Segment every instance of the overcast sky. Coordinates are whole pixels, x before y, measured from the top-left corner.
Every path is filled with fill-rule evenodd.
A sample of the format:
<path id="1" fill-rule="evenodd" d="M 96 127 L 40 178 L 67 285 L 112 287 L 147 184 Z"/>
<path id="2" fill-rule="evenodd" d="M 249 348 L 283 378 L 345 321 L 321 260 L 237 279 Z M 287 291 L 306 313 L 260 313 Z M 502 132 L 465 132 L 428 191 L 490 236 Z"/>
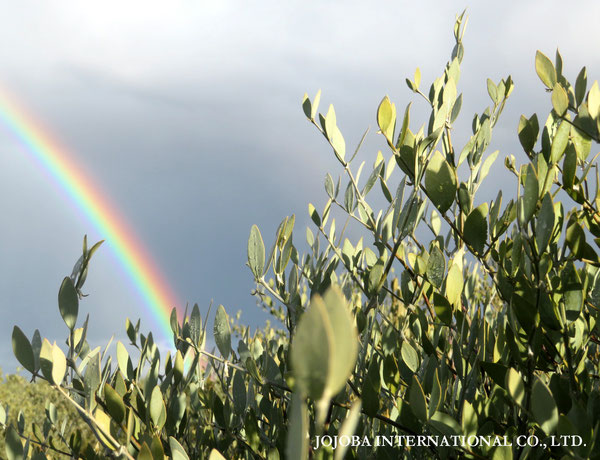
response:
<path id="1" fill-rule="evenodd" d="M 544 119 L 551 104 L 533 68 L 537 48 L 552 57 L 558 46 L 565 61 L 566 75 L 574 80 L 581 66 L 587 65 L 590 82 L 600 77 L 599 3 L 550 1 L 510 2 L 360 2 L 348 1 L 296 2 L 198 1 L 3 2 L 0 19 L 0 86 L 23 106 L 63 144 L 75 161 L 83 167 L 125 217 L 181 299 L 206 309 L 212 298 L 232 313 L 242 309 L 242 322 L 257 325 L 265 320 L 251 296 L 252 278 L 245 264 L 247 235 L 252 224 L 258 224 L 268 245 L 280 220 L 288 214 L 297 213 L 296 239 L 303 240 L 307 223 L 307 202 L 323 205 L 325 196 L 322 185 L 326 171 L 340 172 L 323 138 L 307 123 L 300 106 L 303 94 L 323 90 L 322 105 L 334 103 L 339 124 L 349 146 L 355 145 L 366 127 L 374 127 L 377 104 L 386 93 L 402 109 L 413 97 L 403 81 L 420 66 L 426 85 L 440 74 L 452 48 L 454 16 L 468 6 L 469 22 L 464 42 L 466 50 L 459 91 L 464 93 L 459 138 L 466 138 L 473 113 L 487 107 L 486 77 L 495 81 L 512 74 L 516 87 L 492 141 L 501 152 L 495 177 L 503 178 L 503 158 L 510 153 L 524 160 L 515 134 L 519 115 L 537 112 Z M 30 338 L 36 327 L 51 340 L 63 341 L 66 333 L 55 302 L 59 285 L 80 254 L 82 237 L 102 238 L 33 159 L 12 131 L 0 124 L 0 368 L 11 372 L 16 366 L 9 341 L 13 324 L 18 324 Z M 90 341 L 99 344 L 114 334 L 123 339 L 125 318 L 141 318 L 144 331 L 157 327 L 109 248 L 105 247 L 94 257 L 80 310 L 91 315 Z M 362 156 L 371 163 L 380 144 L 374 133 Z M 413 130 L 426 121 L 413 119 Z"/>

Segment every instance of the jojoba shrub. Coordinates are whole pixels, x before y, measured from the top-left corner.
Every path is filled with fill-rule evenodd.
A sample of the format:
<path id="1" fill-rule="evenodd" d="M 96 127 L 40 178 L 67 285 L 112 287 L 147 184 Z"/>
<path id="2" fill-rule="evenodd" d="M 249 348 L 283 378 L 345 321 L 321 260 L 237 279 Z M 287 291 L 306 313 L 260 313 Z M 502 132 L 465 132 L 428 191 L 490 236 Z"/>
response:
<path id="1" fill-rule="evenodd" d="M 15 326 L 12 341 L 17 360 L 37 379 L 46 380 L 76 411 L 94 434 L 92 442 L 83 442 L 80 430 L 62 433 L 59 441 L 1 417 L 8 459 L 53 457 L 59 449 L 75 458 L 212 459 L 472 458 L 477 459 L 599 458 L 600 397 L 598 312 L 600 307 L 600 189 L 597 161 L 600 138 L 600 90 L 597 81 L 590 85 L 584 67 L 572 83 L 563 73 L 563 60 L 558 52 L 553 60 L 537 51 L 534 68 L 548 94 L 548 117 L 521 116 L 516 134 L 525 153 L 519 159 L 503 154 L 517 196 L 504 197 L 501 189 L 490 202 L 480 199 L 481 185 L 498 186 L 488 177 L 501 153 L 488 151 L 490 140 L 514 86 L 510 76 L 498 81 L 486 80 L 490 104 L 474 116 L 464 145 L 455 144 L 454 124 L 461 115 L 462 95 L 459 91 L 465 15 L 457 16 L 452 52 L 438 79 L 425 86 L 418 69 L 407 83 L 417 103 L 426 105 L 431 115 L 422 123 L 411 120 L 411 101 L 402 112 L 385 96 L 375 113 L 382 147 L 371 165 L 356 164 L 358 150 L 347 146 L 332 105 L 320 113 L 320 93 L 301 102 L 307 119 L 323 137 L 340 164 L 338 173 L 325 175 L 325 209 L 308 206 L 312 228 L 295 233 L 295 216 L 284 218 L 267 247 L 257 225 L 250 230 L 247 263 L 255 280 L 258 303 L 274 316 L 274 325 L 255 332 L 231 320 L 223 306 L 217 309 L 212 333 L 218 352 L 206 349 L 207 322 L 196 305 L 182 323 L 172 314 L 174 352 L 161 356 L 151 334 L 141 334 L 137 325 L 127 321 L 128 344 L 117 342 L 115 354 L 87 345 L 88 320 L 78 323 L 78 304 L 92 250 L 85 247 L 74 272 L 60 286 L 59 309 L 68 330 L 66 348 L 35 335 L 30 340 Z"/>

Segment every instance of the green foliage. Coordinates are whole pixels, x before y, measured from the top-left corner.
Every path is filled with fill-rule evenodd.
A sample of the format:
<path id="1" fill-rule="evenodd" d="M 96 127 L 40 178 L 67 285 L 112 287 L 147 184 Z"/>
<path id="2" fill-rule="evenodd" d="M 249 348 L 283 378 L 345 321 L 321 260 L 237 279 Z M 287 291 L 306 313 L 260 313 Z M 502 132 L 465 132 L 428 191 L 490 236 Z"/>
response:
<path id="1" fill-rule="evenodd" d="M 13 451 L 19 450 L 14 439 L 18 439 L 21 446 L 20 435 L 30 439 L 30 445 L 40 442 L 49 445 L 55 446 L 57 450 L 67 451 L 66 446 L 70 435 L 79 436 L 80 441 L 84 443 L 92 443 L 94 439 L 89 429 L 78 416 L 76 411 L 58 394 L 51 387 L 47 382 L 41 381 L 33 383 L 18 375 L 0 376 L 0 427 L 12 426 L 12 432 L 6 432 L 6 436 L 14 446 Z M 3 435 L 0 439 L 0 458 L 10 457 L 6 450 L 5 440 Z M 54 458 L 69 458 L 65 455 L 62 455 L 55 452 Z"/>
<path id="2" fill-rule="evenodd" d="M 202 320 L 198 306 L 180 324 L 174 311 L 171 317 L 175 351 L 162 356 L 152 338 L 127 319 L 126 330 L 131 344 L 116 344 L 116 364 L 107 349 L 90 349 L 86 339 L 88 320 L 77 328 L 77 304 L 92 252 L 84 241 L 83 256 L 60 288 L 59 309 L 68 329 L 67 350 L 35 334 L 31 341 L 15 326 L 12 344 L 18 361 L 68 402 L 93 432 L 95 443 L 82 442 L 81 435 L 71 434 L 64 448 L 74 458 L 194 459 L 199 458 L 495 458 L 600 458 L 599 312 L 600 308 L 600 181 L 595 157 L 587 158 L 600 141 L 600 91 L 596 82 L 587 90 L 587 71 L 582 68 L 574 87 L 562 73 L 562 57 L 557 53 L 554 61 L 538 51 L 534 69 L 549 92 L 549 114 L 541 132 L 537 114 L 519 119 L 517 134 L 526 156 L 519 167 L 511 154 L 504 164 L 515 177 L 516 197 L 503 204 L 502 189 L 493 201 L 482 201 L 477 194 L 500 152 L 487 152 L 496 125 L 514 86 L 511 77 L 486 83 L 491 104 L 473 117 L 472 130 L 464 146 L 454 146 L 452 131 L 462 107 L 462 94 L 458 94 L 466 19 L 461 14 L 456 21 L 452 54 L 440 76 L 425 90 L 418 68 L 408 86 L 431 112 L 423 126 L 413 132 L 408 103 L 400 121 L 394 102 L 383 97 L 376 114 L 382 146 L 365 181 L 360 178 L 366 162 L 355 164 L 364 136 L 351 157 L 332 104 L 325 114 L 319 112 L 320 91 L 312 101 L 305 95 L 301 105 L 308 120 L 325 138 L 341 166 L 341 175 L 325 175 L 326 203 L 322 210 L 308 204 L 313 228 L 306 231 L 306 246 L 294 237 L 295 216 L 285 218 L 276 231 L 268 254 L 259 227 L 252 226 L 248 243 L 248 265 L 255 280 L 258 303 L 283 326 L 255 331 L 236 323 L 221 305 L 217 310 L 212 334 L 220 356 L 206 349 L 207 319 Z M 8 457 L 47 458 L 57 447 L 31 439 L 20 416 L 4 423 Z M 372 446 L 326 445 L 326 435 L 367 440 Z M 489 442 L 443 444 L 443 436 L 476 436 Z M 374 440 L 418 435 L 432 438 L 389 445 Z M 350 225 L 363 236 L 354 242 L 345 236 Z M 536 436 L 537 448 L 515 440 Z M 581 442 L 558 442 L 574 434 Z M 377 183 L 383 196 L 372 199 Z"/>

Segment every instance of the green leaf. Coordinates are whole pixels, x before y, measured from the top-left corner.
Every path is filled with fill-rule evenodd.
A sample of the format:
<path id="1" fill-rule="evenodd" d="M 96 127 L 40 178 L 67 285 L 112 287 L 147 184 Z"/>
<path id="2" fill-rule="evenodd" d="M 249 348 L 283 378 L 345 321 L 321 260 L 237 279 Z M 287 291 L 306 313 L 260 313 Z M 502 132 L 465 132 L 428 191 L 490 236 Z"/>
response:
<path id="1" fill-rule="evenodd" d="M 170 436 L 169 439 L 169 444 L 171 451 L 171 456 L 172 460 L 189 460 L 187 453 L 181 445 L 174 437 Z"/>
<path id="2" fill-rule="evenodd" d="M 227 359 L 231 352 L 231 332 L 229 318 L 223 306 L 219 305 L 216 313 L 214 325 L 214 336 L 215 342 L 223 358 Z"/>
<path id="3" fill-rule="evenodd" d="M 319 89 L 316 94 L 312 102 L 312 107 L 310 117 L 313 121 L 314 120 L 317 114 L 321 96 L 321 90 Z"/>
<path id="4" fill-rule="evenodd" d="M 518 133 L 519 140 L 523 148 L 526 153 L 531 153 L 534 147 L 538 137 L 539 133 L 539 125 L 537 115 L 533 114 L 529 119 L 522 115 L 519 120 Z"/>
<path id="5" fill-rule="evenodd" d="M 335 188 L 332 176 L 328 173 L 327 173 L 325 178 L 325 182 L 324 184 L 326 192 L 330 198 L 334 198 L 334 192 Z"/>
<path id="6" fill-rule="evenodd" d="M 217 450 L 213 448 L 210 453 L 209 458 L 209 460 L 225 460 L 225 457 Z"/>
<path id="7" fill-rule="evenodd" d="M 61 384 L 64 378 L 66 371 L 67 366 L 66 362 L 66 358 L 62 350 L 54 342 L 52 349 L 52 381 L 57 385 Z"/>
<path id="8" fill-rule="evenodd" d="M 587 103 L 588 107 L 588 111 L 591 117 L 595 119 L 600 117 L 600 89 L 598 85 L 598 81 L 595 81 L 588 93 L 588 99 Z"/>
<path id="9" fill-rule="evenodd" d="M 531 409 L 535 420 L 544 432 L 549 435 L 553 433 L 558 423 L 559 416 L 556 403 L 548 387 L 540 380 L 536 378 L 535 382 L 533 385 L 531 396 Z"/>
<path id="10" fill-rule="evenodd" d="M 136 460 L 154 460 L 154 458 L 151 451 L 146 442 L 145 441 L 142 445 L 136 458 Z"/>
<path id="11" fill-rule="evenodd" d="M 321 220 L 317 211 L 312 203 L 309 203 L 308 207 L 308 211 L 311 218 L 316 225 L 320 228 L 321 226 Z"/>
<path id="12" fill-rule="evenodd" d="M 557 80 L 556 71 L 553 64 L 549 58 L 539 51 L 537 51 L 535 59 L 535 64 L 536 72 L 540 79 L 544 84 L 547 88 L 552 89 L 555 85 Z"/>
<path id="13" fill-rule="evenodd" d="M 34 373 L 35 371 L 35 360 L 32 345 L 22 331 L 18 326 L 14 326 L 12 334 L 12 344 L 14 355 L 27 371 Z"/>
<path id="14" fill-rule="evenodd" d="M 419 357 L 417 353 L 413 347 L 406 341 L 401 344 L 401 355 L 403 361 L 410 370 L 415 374 L 419 368 Z"/>
<path id="15" fill-rule="evenodd" d="M 127 350 L 125 346 L 118 340 L 116 347 L 117 355 L 117 361 L 119 368 L 123 374 L 127 379 L 133 379 L 134 375 L 133 366 Z"/>
<path id="16" fill-rule="evenodd" d="M 232 394 L 235 412 L 238 414 L 242 414 L 246 411 L 247 399 L 246 387 L 243 375 L 240 371 L 236 371 L 233 381 L 232 390 Z"/>
<path id="17" fill-rule="evenodd" d="M 587 72 L 586 67 L 583 67 L 579 73 L 576 80 L 575 89 L 575 93 L 576 105 L 579 106 L 582 102 L 585 96 L 586 91 L 587 87 Z"/>
<path id="18" fill-rule="evenodd" d="M 427 404 L 423 390 L 415 374 L 413 377 L 409 390 L 409 394 L 408 397 L 411 409 L 414 415 L 422 422 L 426 422 L 428 418 L 428 413 Z"/>
<path id="19" fill-rule="evenodd" d="M 357 200 L 355 200 L 355 194 L 354 189 L 352 185 L 352 182 L 349 182 L 346 188 L 346 190 L 344 196 L 344 207 L 348 214 L 351 214 L 354 210 L 357 203 Z"/>
<path id="20" fill-rule="evenodd" d="M 499 445 L 493 448 L 493 454 L 490 460 L 513 460 L 512 447 L 508 444 L 506 445 Z"/>
<path id="21" fill-rule="evenodd" d="M 203 339 L 202 334 L 203 336 L 202 320 L 198 304 L 194 304 L 190 317 L 189 322 L 189 326 L 190 338 L 194 344 L 198 346 L 202 346 Z"/>
<path id="22" fill-rule="evenodd" d="M 506 381 L 505 385 L 507 390 L 511 397 L 518 405 L 522 405 L 525 395 L 525 388 L 524 383 L 520 374 L 513 368 L 509 368 L 507 372 L 505 377 Z"/>
<path id="23" fill-rule="evenodd" d="M 439 289 L 441 286 L 444 278 L 446 263 L 444 255 L 438 246 L 434 246 L 429 256 L 427 263 L 426 272 L 427 278 L 432 285 Z"/>
<path id="24" fill-rule="evenodd" d="M 120 395 L 107 383 L 106 383 L 104 387 L 104 394 L 108 413 L 113 419 L 118 425 L 124 420 L 126 412 L 125 406 L 123 401 Z"/>
<path id="25" fill-rule="evenodd" d="M 567 112 L 569 104 L 569 100 L 566 92 L 561 85 L 555 85 L 552 94 L 551 99 L 553 107 L 559 117 L 563 116 Z"/>
<path id="26" fill-rule="evenodd" d="M 563 172 L 562 176 L 563 182 L 563 188 L 567 190 L 571 190 L 575 182 L 576 171 L 577 167 L 577 154 L 575 150 L 571 144 L 566 150 L 566 154 L 564 158 L 563 165 Z"/>
<path id="27" fill-rule="evenodd" d="M 381 287 L 384 281 L 382 278 L 384 271 L 384 261 L 380 258 L 371 268 L 369 272 L 367 287 L 367 291 L 370 296 L 376 295 Z"/>
<path id="28" fill-rule="evenodd" d="M 292 395 L 291 407 L 289 419 L 289 424 L 287 432 L 286 451 L 286 458 L 293 460 L 304 460 L 308 459 L 309 443 L 309 423 L 308 410 L 305 402 L 295 391 Z"/>
<path id="29" fill-rule="evenodd" d="M 454 436 L 460 434 L 462 430 L 460 426 L 452 416 L 442 412 L 438 411 L 433 414 L 428 423 L 439 433 L 444 436 Z"/>
<path id="30" fill-rule="evenodd" d="M 77 292 L 73 283 L 70 277 L 65 277 L 61 285 L 58 296 L 59 310 L 64 321 L 68 328 L 72 330 L 75 326 L 78 314 L 79 301 Z"/>
<path id="31" fill-rule="evenodd" d="M 473 250 L 480 254 L 484 252 L 487 239 L 487 223 L 486 219 L 488 212 L 488 203 L 483 203 L 470 213 L 465 222 L 463 232 L 465 242 L 473 248 Z"/>
<path id="32" fill-rule="evenodd" d="M 417 89 L 419 88 L 421 80 L 421 72 L 419 68 L 417 67 L 414 74 L 414 84 L 415 84 Z"/>
<path id="33" fill-rule="evenodd" d="M 303 111 L 305 115 L 309 120 L 311 119 L 312 107 L 310 99 L 309 100 L 308 96 L 306 92 L 303 97 L 302 104 Z"/>
<path id="34" fill-rule="evenodd" d="M 164 425 L 166 421 L 167 414 L 166 413 L 166 408 L 162 394 L 159 386 L 155 386 L 152 391 L 150 399 L 149 410 L 151 418 L 153 422 L 157 429 L 161 430 Z"/>
<path id="35" fill-rule="evenodd" d="M 527 167 L 524 186 L 522 195 L 519 199 L 518 208 L 518 213 L 519 221 L 522 227 L 525 227 L 532 217 L 535 212 L 539 195 L 539 186 L 537 177 L 532 165 L 528 163 Z"/>
<path id="36" fill-rule="evenodd" d="M 582 308 L 583 300 L 582 284 L 581 279 L 573 262 L 569 261 L 565 266 L 561 272 L 561 280 L 566 318 L 570 321 L 575 321 L 579 316 Z M 575 224 L 580 228 L 578 223 L 575 220 Z"/>
<path id="37" fill-rule="evenodd" d="M 487 87 L 488 93 L 491 99 L 494 103 L 498 103 L 498 91 L 497 87 L 492 80 L 488 78 L 487 81 Z"/>
<path id="38" fill-rule="evenodd" d="M 436 315 L 439 319 L 439 320 L 448 325 L 450 325 L 452 321 L 453 310 L 452 307 L 446 298 L 440 294 L 434 292 L 433 297 L 434 308 Z"/>
<path id="39" fill-rule="evenodd" d="M 442 397 L 443 397 L 441 385 L 439 379 L 438 370 L 436 367 L 434 373 L 431 392 L 428 410 L 428 416 L 430 417 L 437 411 L 440 406 L 442 402 Z"/>
<path id="40" fill-rule="evenodd" d="M 335 111 L 333 105 L 330 105 L 327 114 L 325 118 L 325 133 L 334 150 L 336 155 L 340 161 L 344 162 L 345 152 L 345 142 L 341 132 L 338 127 L 337 124 Z"/>
<path id="41" fill-rule="evenodd" d="M 349 438 L 353 436 L 361 416 L 361 400 L 355 400 L 347 414 L 346 418 L 340 428 L 338 435 L 340 439 L 345 436 Z M 343 460 L 349 444 L 340 444 L 335 452 L 334 460 Z"/>
<path id="42" fill-rule="evenodd" d="M 554 207 L 550 193 L 546 193 L 543 198 L 541 208 L 536 222 L 535 233 L 535 237 L 537 246 L 538 254 L 541 254 L 545 251 L 553 233 L 555 220 Z"/>
<path id="43" fill-rule="evenodd" d="M 570 124 L 566 121 L 562 121 L 556 133 L 552 142 L 550 157 L 550 162 L 554 164 L 558 163 L 564 152 L 569 140 Z"/>
<path id="44" fill-rule="evenodd" d="M 44 337 L 40 351 L 40 368 L 45 379 L 52 383 L 52 344 Z"/>
<path id="45" fill-rule="evenodd" d="M 448 275 L 446 279 L 446 297 L 450 304 L 454 306 L 460 305 L 463 288 L 464 281 L 462 271 L 460 267 L 457 264 L 453 263 L 448 271 Z"/>
<path id="46" fill-rule="evenodd" d="M 425 184 L 428 195 L 435 206 L 439 209 L 441 213 L 445 213 L 453 203 L 455 198 L 457 187 L 457 181 L 456 174 L 454 170 L 439 151 L 436 151 L 429 162 L 425 174 Z"/>
<path id="47" fill-rule="evenodd" d="M 381 386 L 380 371 L 380 367 L 376 359 L 372 359 L 369 363 L 366 378 L 363 379 L 362 394 L 362 400 L 365 414 L 371 417 L 375 416 L 379 410 L 381 401 L 380 394 Z"/>
<path id="48" fill-rule="evenodd" d="M 591 150 L 591 145 L 592 143 L 591 138 L 578 129 L 571 125 L 571 141 L 574 147 L 577 154 L 577 158 L 582 162 L 586 160 Z"/>
<path id="49" fill-rule="evenodd" d="M 498 149 L 496 151 L 489 155 L 484 162 L 481 168 L 478 178 L 478 183 L 481 183 L 487 176 L 491 167 L 495 161 L 499 153 Z"/>
<path id="50" fill-rule="evenodd" d="M 393 142 L 394 132 L 396 121 L 396 109 L 394 104 L 392 104 L 388 97 L 389 96 L 385 96 L 381 102 L 378 109 L 377 117 L 378 125 L 381 131 L 389 142 L 392 143 Z"/>
<path id="51" fill-rule="evenodd" d="M 248 264 L 256 280 L 261 279 L 264 273 L 265 255 L 265 249 L 263 240 L 260 231 L 256 225 L 253 225 L 251 229 L 250 236 L 248 242 Z"/>
<path id="52" fill-rule="evenodd" d="M 300 318 L 291 347 L 291 359 L 297 384 L 301 392 L 315 400 L 332 397 L 341 390 L 355 365 L 358 349 L 358 336 L 353 318 L 339 289 L 332 286 L 327 292 L 324 298 L 316 295 L 312 298 L 309 308 Z"/>
<path id="53" fill-rule="evenodd" d="M 7 418 L 6 410 L 2 404 L 0 404 L 0 427 L 3 428 L 5 427 Z"/>
<path id="54" fill-rule="evenodd" d="M 23 460 L 24 452 L 20 437 L 14 427 L 11 425 L 6 429 L 5 440 L 5 449 L 7 456 L 7 460 Z"/>

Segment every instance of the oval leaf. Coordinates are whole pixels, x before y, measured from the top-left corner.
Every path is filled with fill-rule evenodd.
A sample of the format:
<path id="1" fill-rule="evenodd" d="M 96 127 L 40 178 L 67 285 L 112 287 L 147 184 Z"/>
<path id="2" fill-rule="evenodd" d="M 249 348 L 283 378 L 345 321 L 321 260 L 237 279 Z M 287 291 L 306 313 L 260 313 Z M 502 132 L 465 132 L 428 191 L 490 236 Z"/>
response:
<path id="1" fill-rule="evenodd" d="M 488 203 L 484 203 L 472 211 L 467 218 L 464 225 L 464 236 L 465 242 L 473 248 L 477 253 L 482 254 L 485 248 L 485 244 L 487 240 L 487 221 L 486 219 L 488 211 Z"/>
<path id="2" fill-rule="evenodd" d="M 169 444 L 171 451 L 171 456 L 172 460 L 189 460 L 189 456 L 187 454 L 185 450 L 181 445 L 174 437 L 170 436 L 169 439 Z"/>
<path id="3" fill-rule="evenodd" d="M 539 51 L 537 51 L 535 59 L 535 65 L 536 71 L 540 79 L 544 84 L 548 88 L 552 89 L 556 83 L 556 71 L 552 63 L 549 58 Z"/>
<path id="4" fill-rule="evenodd" d="M 457 183 L 456 174 L 454 170 L 439 151 L 436 151 L 429 162 L 425 175 L 425 184 L 428 195 L 436 207 L 443 213 L 447 211 L 453 203 L 455 198 L 457 187 Z"/>
<path id="5" fill-rule="evenodd" d="M 57 385 L 61 384 L 64 378 L 66 371 L 67 367 L 66 362 L 66 358 L 62 350 L 54 342 L 52 349 L 52 381 Z"/>
<path id="6" fill-rule="evenodd" d="M 537 378 L 532 389 L 532 399 L 531 408 L 535 419 L 546 434 L 551 434 L 555 429 L 558 423 L 558 411 L 556 403 L 548 387 Z"/>
<path id="7" fill-rule="evenodd" d="M 259 228 L 254 224 L 251 229 L 250 236 L 248 242 L 247 254 L 248 256 L 248 264 L 256 279 L 262 278 L 264 269 L 265 259 L 265 249 L 263 240 Z"/>
<path id="8" fill-rule="evenodd" d="M 215 342 L 222 356 L 227 359 L 231 352 L 231 331 L 228 316 L 223 305 L 219 305 L 216 313 L 214 325 L 214 336 Z"/>
<path id="9" fill-rule="evenodd" d="M 121 397 L 109 384 L 105 384 L 104 389 L 104 394 L 106 402 L 107 409 L 109 414 L 118 425 L 124 420 L 125 416 L 125 406 L 123 401 Z"/>
<path id="10" fill-rule="evenodd" d="M 61 285 L 58 296 L 59 310 L 64 321 L 68 328 L 72 330 L 75 326 L 78 314 L 79 301 L 77 291 L 70 277 L 65 277 Z"/>
<path id="11" fill-rule="evenodd" d="M 35 360 L 32 345 L 19 327 L 14 326 L 12 336 L 12 343 L 13 351 L 15 356 L 23 367 L 31 373 L 35 373 Z"/>

